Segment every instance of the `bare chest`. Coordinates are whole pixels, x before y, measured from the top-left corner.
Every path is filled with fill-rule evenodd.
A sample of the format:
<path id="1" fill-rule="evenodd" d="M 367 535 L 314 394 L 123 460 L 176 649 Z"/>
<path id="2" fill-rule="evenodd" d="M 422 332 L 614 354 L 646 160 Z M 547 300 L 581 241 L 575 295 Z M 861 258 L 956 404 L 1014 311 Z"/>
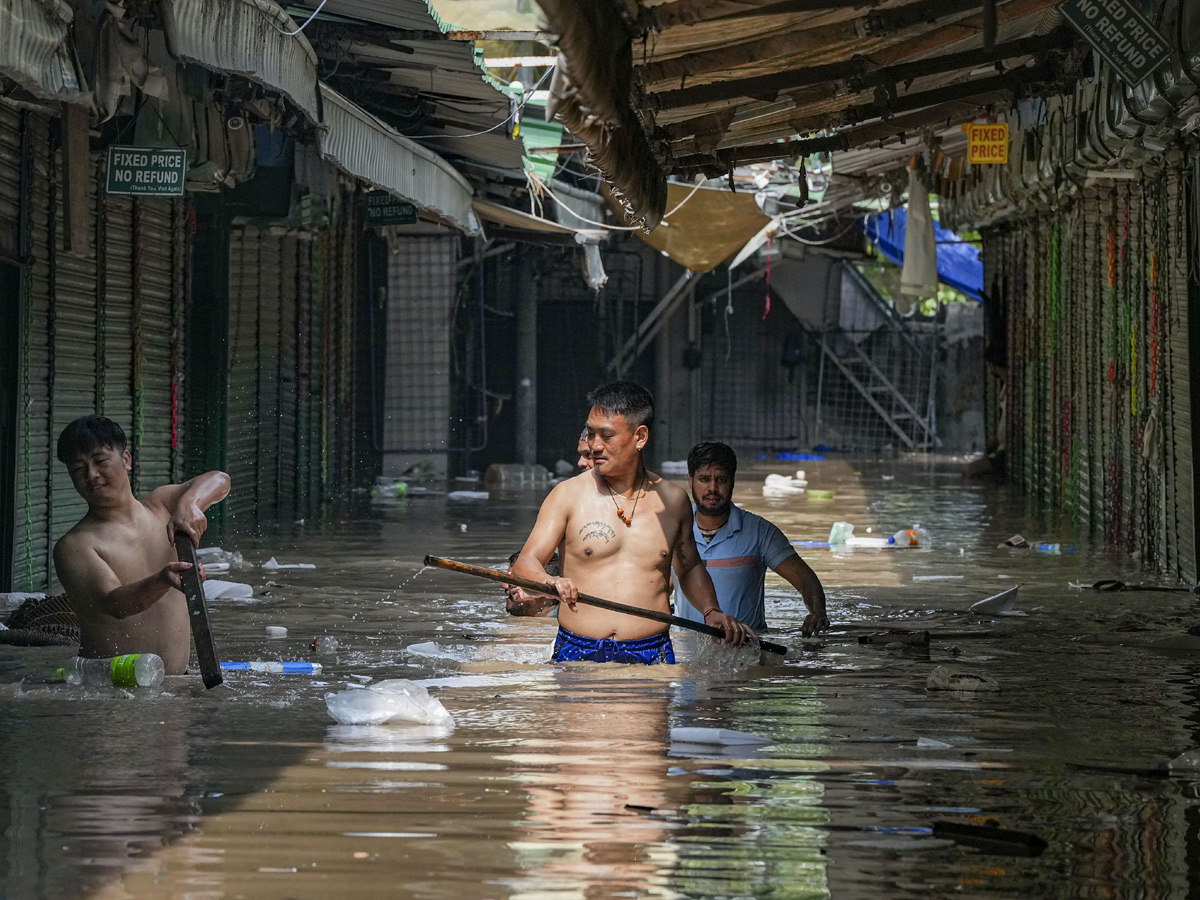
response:
<path id="1" fill-rule="evenodd" d="M 167 538 L 165 520 L 161 521 L 152 511 L 143 508 L 134 522 L 107 529 L 96 546 L 97 552 L 109 565 L 122 583 L 129 583 L 146 577 L 175 559 L 174 548 Z"/>
<path id="2" fill-rule="evenodd" d="M 568 525 L 565 544 L 568 555 L 582 561 L 600 562 L 618 557 L 655 565 L 668 564 L 678 523 L 667 523 L 663 505 L 657 495 L 651 494 L 641 499 L 635 511 L 631 502 L 622 502 L 621 506 L 628 523 L 618 515 L 618 507 L 607 497 L 590 498 L 577 509 Z"/>

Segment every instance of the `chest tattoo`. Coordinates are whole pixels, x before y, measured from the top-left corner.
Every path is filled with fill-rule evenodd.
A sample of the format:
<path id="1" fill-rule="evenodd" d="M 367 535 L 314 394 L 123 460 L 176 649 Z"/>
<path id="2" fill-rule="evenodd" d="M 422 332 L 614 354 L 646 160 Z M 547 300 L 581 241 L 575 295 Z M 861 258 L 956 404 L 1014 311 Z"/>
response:
<path id="1" fill-rule="evenodd" d="M 609 525 L 602 521 L 598 520 L 594 520 L 587 523 L 579 529 L 579 533 L 584 541 L 593 538 L 602 539 L 607 545 L 615 535 L 615 532 Z"/>

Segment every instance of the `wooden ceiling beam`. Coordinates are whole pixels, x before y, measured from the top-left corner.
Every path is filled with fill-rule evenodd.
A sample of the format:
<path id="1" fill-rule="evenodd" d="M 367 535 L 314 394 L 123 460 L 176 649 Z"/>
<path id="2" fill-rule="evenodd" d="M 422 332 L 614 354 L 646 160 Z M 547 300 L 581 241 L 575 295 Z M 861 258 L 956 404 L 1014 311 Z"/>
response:
<path id="1" fill-rule="evenodd" d="M 1074 37 L 1069 29 L 1059 28 L 1047 35 L 1020 39 L 995 46 L 991 52 L 975 49 L 923 59 L 872 70 L 870 60 L 861 55 L 847 60 L 732 81 L 709 84 L 651 95 L 649 99 L 656 110 L 664 110 L 743 97 L 767 101 L 773 100 L 784 92 L 833 81 L 846 81 L 851 91 L 906 81 L 914 78 L 978 66 L 1069 46 Z"/>
<path id="2" fill-rule="evenodd" d="M 664 82 L 679 81 L 682 88 L 687 78 L 732 70 L 754 64 L 762 64 L 774 59 L 805 53 L 821 53 L 837 46 L 862 41 L 862 35 L 886 35 L 980 9 L 983 0 L 920 0 L 911 5 L 845 22 L 808 29 L 796 29 L 766 38 L 757 38 L 745 42 L 648 63 L 636 68 L 642 83 L 648 86 Z"/>

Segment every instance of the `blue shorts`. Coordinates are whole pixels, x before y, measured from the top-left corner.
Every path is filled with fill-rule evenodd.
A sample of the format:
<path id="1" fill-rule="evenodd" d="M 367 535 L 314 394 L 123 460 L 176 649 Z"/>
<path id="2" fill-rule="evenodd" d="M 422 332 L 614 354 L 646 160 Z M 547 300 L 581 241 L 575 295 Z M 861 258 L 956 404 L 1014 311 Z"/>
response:
<path id="1" fill-rule="evenodd" d="M 662 663 L 676 663 L 669 631 L 641 639 L 620 641 L 609 638 L 599 639 L 577 635 L 560 625 L 553 649 L 552 662 L 581 661 L 653 664 Z"/>

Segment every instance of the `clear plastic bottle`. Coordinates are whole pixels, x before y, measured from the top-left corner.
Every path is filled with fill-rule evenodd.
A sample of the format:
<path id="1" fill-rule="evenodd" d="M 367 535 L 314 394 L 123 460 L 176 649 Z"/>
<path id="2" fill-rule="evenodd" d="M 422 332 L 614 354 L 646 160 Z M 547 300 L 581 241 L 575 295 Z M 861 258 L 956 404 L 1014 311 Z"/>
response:
<path id="1" fill-rule="evenodd" d="M 919 535 L 917 531 L 913 529 L 902 529 L 888 539 L 889 544 L 899 547 L 914 547 L 919 546 Z"/>
<path id="2" fill-rule="evenodd" d="M 1058 543 L 1040 543 L 1035 546 L 1036 551 L 1053 554 L 1061 554 L 1061 545 Z"/>
<path id="3" fill-rule="evenodd" d="M 76 657 L 65 667 L 58 670 L 60 679 L 70 684 L 80 684 L 93 686 L 110 685 L 121 687 L 155 687 L 161 685 L 165 676 L 165 665 L 158 655 L 151 653 L 129 654 L 112 658 L 90 658 Z"/>

